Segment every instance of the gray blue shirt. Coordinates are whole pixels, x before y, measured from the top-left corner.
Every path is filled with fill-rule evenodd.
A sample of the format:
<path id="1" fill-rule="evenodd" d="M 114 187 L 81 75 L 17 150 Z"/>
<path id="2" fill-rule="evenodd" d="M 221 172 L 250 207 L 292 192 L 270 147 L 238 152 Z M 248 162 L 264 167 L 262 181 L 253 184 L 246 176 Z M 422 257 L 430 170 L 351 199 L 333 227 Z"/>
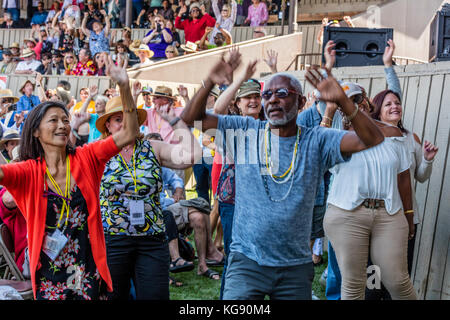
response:
<path id="1" fill-rule="evenodd" d="M 239 252 L 263 266 L 292 266 L 311 262 L 310 240 L 313 209 L 318 188 L 326 170 L 338 163 L 345 161 L 340 151 L 340 142 L 346 131 L 317 127 L 309 128 L 302 126 L 292 179 L 283 184 L 276 184 L 266 170 L 264 129 L 267 121 L 260 121 L 249 117 L 229 116 L 219 116 L 216 144 L 222 154 L 227 153 L 235 162 L 236 195 L 231 250 Z M 291 163 L 296 136 L 283 138 L 272 134 L 271 145 L 273 165 L 273 174 L 280 175 L 288 169 Z M 288 192 L 290 193 L 285 200 L 281 200 Z"/>

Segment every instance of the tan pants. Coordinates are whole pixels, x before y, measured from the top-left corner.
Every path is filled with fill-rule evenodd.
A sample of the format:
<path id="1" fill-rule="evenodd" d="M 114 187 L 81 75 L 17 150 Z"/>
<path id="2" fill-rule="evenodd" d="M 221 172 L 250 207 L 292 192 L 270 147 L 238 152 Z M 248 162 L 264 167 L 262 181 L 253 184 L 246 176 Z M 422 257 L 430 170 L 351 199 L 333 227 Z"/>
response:
<path id="1" fill-rule="evenodd" d="M 408 274 L 407 263 L 408 223 L 402 211 L 390 216 L 384 208 L 370 209 L 360 206 L 352 211 L 344 210 L 329 204 L 323 223 L 325 232 L 334 249 L 342 277 L 341 294 L 341 300 L 365 299 L 365 289 L 367 278 L 367 267 L 369 248 L 371 259 L 374 265 L 379 267 L 381 272 L 381 281 L 391 295 L 393 300 L 413 300 L 418 299 Z"/>

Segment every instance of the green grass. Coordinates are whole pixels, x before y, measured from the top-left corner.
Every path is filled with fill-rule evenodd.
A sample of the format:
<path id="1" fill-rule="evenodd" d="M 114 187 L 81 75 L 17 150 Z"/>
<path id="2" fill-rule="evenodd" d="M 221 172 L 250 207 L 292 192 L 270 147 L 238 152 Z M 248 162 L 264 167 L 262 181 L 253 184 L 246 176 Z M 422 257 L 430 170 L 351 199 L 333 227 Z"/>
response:
<path id="1" fill-rule="evenodd" d="M 174 274 L 172 272 L 170 275 L 177 280 L 182 282 L 184 286 L 180 287 L 170 286 L 170 300 L 215 300 L 219 299 L 219 296 L 221 280 L 214 280 L 206 278 L 207 277 L 197 275 L 197 259 L 194 263 L 196 267 L 193 271 Z M 315 294 L 318 297 L 322 300 L 326 300 L 325 295 L 325 289 L 319 282 L 322 273 L 327 265 L 327 254 L 325 251 L 323 257 L 324 263 L 314 268 L 315 270 L 315 276 L 312 287 Z M 189 199 L 197 197 L 195 190 L 186 190 L 186 198 Z M 222 276 L 223 267 L 209 267 L 213 270 L 217 272 Z M 188 238 L 195 247 L 195 243 L 193 239 L 193 234 Z"/>

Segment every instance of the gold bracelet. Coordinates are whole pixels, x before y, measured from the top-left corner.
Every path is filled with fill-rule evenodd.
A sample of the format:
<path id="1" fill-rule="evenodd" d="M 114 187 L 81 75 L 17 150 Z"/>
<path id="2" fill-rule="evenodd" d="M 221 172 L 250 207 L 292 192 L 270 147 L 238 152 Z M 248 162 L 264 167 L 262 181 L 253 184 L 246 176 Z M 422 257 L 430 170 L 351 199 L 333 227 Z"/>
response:
<path id="1" fill-rule="evenodd" d="M 404 211 L 404 214 L 407 214 L 414 213 L 414 210 L 408 210 Z"/>
<path id="2" fill-rule="evenodd" d="M 349 116 L 347 116 L 347 120 L 349 121 L 353 120 L 353 119 L 357 114 L 359 110 L 358 106 L 355 105 L 355 111 Z"/>
<path id="3" fill-rule="evenodd" d="M 331 128 L 330 124 L 326 123 L 322 121 L 320 124 L 321 127 L 322 125 L 329 128 L 330 126 Z"/>
<path id="4" fill-rule="evenodd" d="M 323 118 L 324 118 L 330 121 L 331 123 L 333 120 L 333 119 L 329 117 L 324 115 Z"/>

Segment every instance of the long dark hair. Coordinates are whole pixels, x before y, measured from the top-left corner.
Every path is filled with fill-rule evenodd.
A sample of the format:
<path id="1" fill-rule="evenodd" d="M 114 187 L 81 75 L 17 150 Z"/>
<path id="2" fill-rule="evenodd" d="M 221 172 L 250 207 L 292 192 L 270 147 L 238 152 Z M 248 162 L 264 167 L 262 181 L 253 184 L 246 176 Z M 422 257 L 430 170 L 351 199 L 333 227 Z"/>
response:
<path id="1" fill-rule="evenodd" d="M 385 90 L 380 92 L 372 99 L 372 103 L 374 107 L 373 111 L 371 113 L 371 117 L 376 120 L 381 121 L 380 116 L 382 106 L 385 99 L 388 94 L 392 94 L 396 96 L 400 102 L 401 104 L 401 98 L 399 94 L 398 93 L 391 90 Z M 396 126 L 404 133 L 407 133 L 407 131 L 404 127 L 401 119 Z"/>
<path id="2" fill-rule="evenodd" d="M 39 158 L 43 159 L 45 154 L 39 139 L 34 136 L 35 131 L 38 130 L 41 122 L 48 109 L 55 107 L 60 108 L 69 116 L 69 113 L 64 104 L 60 102 L 52 101 L 48 101 L 40 104 L 32 109 L 28 115 L 23 128 L 21 136 L 21 140 L 19 152 L 20 160 L 23 161 L 31 159 L 37 160 Z M 75 154 L 75 149 L 69 141 L 66 147 L 66 154 Z"/>

